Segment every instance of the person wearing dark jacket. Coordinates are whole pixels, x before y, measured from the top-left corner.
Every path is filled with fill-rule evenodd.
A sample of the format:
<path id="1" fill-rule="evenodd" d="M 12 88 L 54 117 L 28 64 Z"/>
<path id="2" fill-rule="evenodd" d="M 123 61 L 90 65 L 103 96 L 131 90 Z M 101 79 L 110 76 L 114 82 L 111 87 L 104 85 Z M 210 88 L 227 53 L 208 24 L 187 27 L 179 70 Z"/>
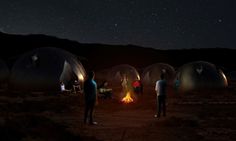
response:
<path id="1" fill-rule="evenodd" d="M 89 120 L 89 124 L 94 125 L 95 125 L 98 123 L 93 121 L 93 114 L 95 105 L 97 101 L 97 84 L 94 79 L 95 74 L 94 73 L 93 71 L 92 71 L 88 73 L 88 77 L 87 79 L 84 83 L 84 89 L 85 105 L 84 122 L 86 125 L 88 118 Z"/>

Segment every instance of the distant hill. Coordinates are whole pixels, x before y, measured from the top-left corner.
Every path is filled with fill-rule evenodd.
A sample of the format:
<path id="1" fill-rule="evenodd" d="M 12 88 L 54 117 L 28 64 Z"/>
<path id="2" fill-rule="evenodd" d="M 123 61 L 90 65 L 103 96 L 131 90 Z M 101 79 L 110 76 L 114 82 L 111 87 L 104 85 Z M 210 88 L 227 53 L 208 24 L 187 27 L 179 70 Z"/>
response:
<path id="1" fill-rule="evenodd" d="M 232 61 L 236 60 L 236 50 L 234 49 L 219 48 L 197 49 L 170 50 L 159 50 L 131 45 L 116 45 L 94 44 L 82 44 L 78 42 L 66 39 L 61 39 L 56 37 L 39 34 L 25 35 L 17 35 L 2 33 L 0 31 L 0 45 L 2 50 L 0 53 L 0 58 L 4 60 L 11 65 L 19 56 L 25 52 L 36 48 L 49 46 L 54 47 L 61 48 L 71 52 L 78 56 L 82 61 L 86 68 L 97 69 L 101 69 L 124 63 L 132 65 L 138 68 L 143 68 L 153 63 L 163 62 L 171 65 L 177 68 L 186 63 L 193 61 L 199 61 L 199 60 L 211 62 L 215 64 L 219 67 L 228 70 L 226 69 L 236 70 L 236 64 Z"/>

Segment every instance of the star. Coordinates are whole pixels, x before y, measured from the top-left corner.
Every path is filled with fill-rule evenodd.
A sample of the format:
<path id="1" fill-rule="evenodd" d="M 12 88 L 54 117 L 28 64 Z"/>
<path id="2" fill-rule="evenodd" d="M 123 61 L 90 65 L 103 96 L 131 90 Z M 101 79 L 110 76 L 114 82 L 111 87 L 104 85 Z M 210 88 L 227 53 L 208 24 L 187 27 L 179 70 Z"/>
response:
<path id="1" fill-rule="evenodd" d="M 169 41 L 176 45 L 173 49 L 178 48 L 186 47 L 186 40 L 190 43 L 198 42 L 200 46 L 195 46 L 202 48 L 202 44 L 208 44 L 203 47 L 217 47 L 219 42 L 223 47 L 235 48 L 236 46 L 234 40 L 232 40 L 232 34 L 235 34 L 235 21 L 234 16 L 235 10 L 231 2 L 226 1 L 216 0 L 217 2 L 211 3 L 207 0 L 201 0 L 190 2 L 180 2 L 177 0 L 173 0 L 173 2 L 165 1 L 151 0 L 147 2 L 140 0 L 131 0 L 127 1 L 123 0 L 120 1 L 114 0 L 90 1 L 71 0 L 67 2 L 63 0 L 57 0 L 57 2 L 43 1 L 30 2 L 26 1 L 19 2 L 11 0 L 2 0 L 0 7 L 1 11 L 0 14 L 2 19 L 0 23 L 0 30 L 3 32 L 25 34 L 45 34 L 53 36 L 61 37 L 73 40 L 86 42 L 89 43 L 100 42 L 107 44 L 114 42 L 117 44 L 126 44 L 127 42 L 145 47 L 148 46 L 157 49 L 161 48 L 172 49 L 172 46 L 166 43 L 165 41 Z M 222 41 L 207 39 L 209 38 L 220 38 Z M 112 38 L 116 35 L 118 39 Z M 163 41 L 163 45 L 158 44 Z M 138 35 L 133 36 L 134 32 Z M 106 35 L 110 35 L 109 39 Z"/>
<path id="2" fill-rule="evenodd" d="M 221 23 L 222 21 L 222 19 L 218 19 L 218 23 Z"/>

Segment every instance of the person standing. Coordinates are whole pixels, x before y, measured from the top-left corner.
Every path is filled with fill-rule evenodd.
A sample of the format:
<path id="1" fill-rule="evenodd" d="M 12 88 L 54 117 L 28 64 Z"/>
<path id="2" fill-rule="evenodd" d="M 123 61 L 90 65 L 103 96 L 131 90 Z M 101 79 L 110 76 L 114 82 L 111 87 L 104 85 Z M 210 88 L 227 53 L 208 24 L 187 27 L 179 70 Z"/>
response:
<path id="1" fill-rule="evenodd" d="M 88 78 L 87 79 L 84 83 L 84 88 L 85 104 L 84 121 L 85 125 L 86 124 L 88 119 L 89 119 L 89 124 L 94 125 L 95 125 L 98 123 L 93 120 L 93 114 L 95 105 L 97 102 L 97 84 L 95 80 L 94 81 L 95 73 L 92 71 L 91 70 L 88 74 Z"/>
<path id="2" fill-rule="evenodd" d="M 135 80 L 132 84 L 133 89 L 136 94 L 141 95 L 143 90 L 142 89 L 142 85 L 141 81 L 137 79 L 138 80 Z"/>
<path id="3" fill-rule="evenodd" d="M 175 94 L 179 94 L 180 81 L 178 76 L 175 81 L 174 86 Z"/>
<path id="4" fill-rule="evenodd" d="M 128 78 L 125 73 L 122 80 L 121 79 L 122 82 L 121 83 L 124 95 L 125 94 L 128 92 Z"/>
<path id="5" fill-rule="evenodd" d="M 156 82 L 155 89 L 157 96 L 157 108 L 158 110 L 156 115 L 154 116 L 158 118 L 159 118 L 163 110 L 163 116 L 166 116 L 166 97 L 167 81 L 166 82 L 165 77 L 163 73 L 162 73 L 160 77 L 161 79 Z"/>

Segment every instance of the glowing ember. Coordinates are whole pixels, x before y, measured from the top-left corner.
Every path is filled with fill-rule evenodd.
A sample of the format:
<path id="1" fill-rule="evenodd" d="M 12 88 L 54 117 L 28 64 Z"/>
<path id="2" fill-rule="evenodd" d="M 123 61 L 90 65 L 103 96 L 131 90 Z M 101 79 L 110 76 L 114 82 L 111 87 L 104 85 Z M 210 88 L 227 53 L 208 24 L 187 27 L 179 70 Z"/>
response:
<path id="1" fill-rule="evenodd" d="M 127 92 L 126 96 L 121 100 L 123 102 L 127 104 L 133 102 L 133 100 L 130 94 L 130 92 Z"/>

